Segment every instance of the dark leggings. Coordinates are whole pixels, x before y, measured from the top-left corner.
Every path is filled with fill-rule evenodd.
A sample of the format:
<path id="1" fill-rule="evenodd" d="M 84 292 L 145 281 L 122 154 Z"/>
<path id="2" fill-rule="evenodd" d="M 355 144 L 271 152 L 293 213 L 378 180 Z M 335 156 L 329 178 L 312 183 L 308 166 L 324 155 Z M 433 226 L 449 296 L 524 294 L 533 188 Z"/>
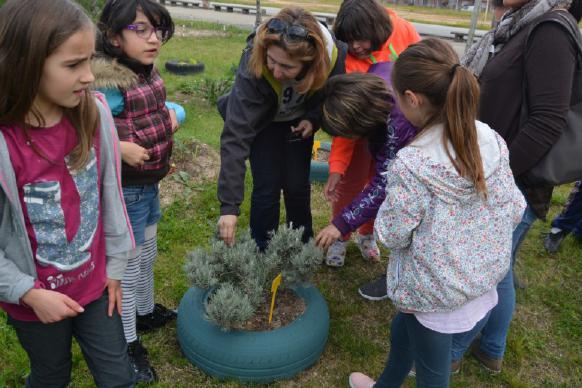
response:
<path id="1" fill-rule="evenodd" d="M 107 317 L 108 297 L 106 292 L 100 298 L 84 307 L 85 311 L 77 316 L 50 324 L 20 321 L 9 318 L 8 322 L 15 328 L 19 341 L 29 357 L 31 370 L 26 382 L 26 387 L 52 387 L 66 387 L 70 381 L 72 362 L 71 348 L 73 336 L 77 340 L 89 368 L 98 387 L 134 387 L 134 372 L 129 362 L 126 345 L 120 317 L 115 311 L 112 318 Z"/>

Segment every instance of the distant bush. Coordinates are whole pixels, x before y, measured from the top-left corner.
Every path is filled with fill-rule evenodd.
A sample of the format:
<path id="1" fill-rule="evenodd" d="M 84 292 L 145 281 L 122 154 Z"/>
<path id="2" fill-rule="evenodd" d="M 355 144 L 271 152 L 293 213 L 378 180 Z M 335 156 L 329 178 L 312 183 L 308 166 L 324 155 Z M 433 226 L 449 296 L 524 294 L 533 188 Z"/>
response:
<path id="1" fill-rule="evenodd" d="M 76 0 L 77 3 L 85 8 L 90 16 L 94 19 L 97 19 L 100 13 L 106 2 L 106 0 Z"/>
<path id="2" fill-rule="evenodd" d="M 183 93 L 191 95 L 196 95 L 206 100 L 212 105 L 216 105 L 219 97 L 229 92 L 234 84 L 236 69 L 238 68 L 233 64 L 223 77 L 217 79 L 206 77 L 198 79 L 184 79 L 178 86 L 178 90 Z"/>

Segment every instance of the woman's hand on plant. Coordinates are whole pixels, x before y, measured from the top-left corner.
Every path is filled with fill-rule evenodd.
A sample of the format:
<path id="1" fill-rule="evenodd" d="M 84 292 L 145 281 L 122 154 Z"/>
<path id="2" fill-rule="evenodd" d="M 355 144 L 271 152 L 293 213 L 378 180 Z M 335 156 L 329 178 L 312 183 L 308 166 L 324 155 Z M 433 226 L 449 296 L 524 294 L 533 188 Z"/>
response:
<path id="1" fill-rule="evenodd" d="M 291 129 L 293 133 L 300 133 L 303 138 L 307 138 L 311 136 L 313 133 L 313 127 L 312 123 L 308 120 L 303 120 L 295 127 L 292 126 Z"/>
<path id="2" fill-rule="evenodd" d="M 61 321 L 64 319 L 74 317 L 84 312 L 84 308 L 77 302 L 66 295 L 56 291 L 41 289 L 30 289 L 21 299 L 22 302 L 32 308 L 36 315 L 42 323 L 53 323 Z"/>
<path id="3" fill-rule="evenodd" d="M 234 215 L 222 215 L 218 221 L 219 235 L 220 237 L 227 245 L 232 246 L 234 243 L 236 230 L 236 226 L 238 217 Z"/>
<path id="4" fill-rule="evenodd" d="M 112 317 L 114 309 L 117 308 L 117 311 L 120 316 L 122 315 L 122 294 L 121 281 L 108 278 L 107 282 L 108 298 L 108 316 Z"/>
<path id="5" fill-rule="evenodd" d="M 339 196 L 336 190 L 337 186 L 343 176 L 339 173 L 330 173 L 324 188 L 324 195 L 327 200 L 331 202 L 336 202 Z"/>
<path id="6" fill-rule="evenodd" d="M 150 158 L 149 153 L 146 149 L 136 144 L 131 142 L 121 141 L 120 146 L 122 158 L 124 162 L 133 167 L 138 167 L 144 164 Z"/>
<path id="7" fill-rule="evenodd" d="M 175 133 L 177 130 L 179 126 L 179 123 L 177 118 L 176 111 L 173 109 L 169 109 L 170 120 L 171 120 L 172 133 Z"/>
<path id="8" fill-rule="evenodd" d="M 330 246 L 341 237 L 341 233 L 334 224 L 330 224 L 321 231 L 317 236 L 315 240 L 316 244 L 321 248 L 326 249 Z"/>

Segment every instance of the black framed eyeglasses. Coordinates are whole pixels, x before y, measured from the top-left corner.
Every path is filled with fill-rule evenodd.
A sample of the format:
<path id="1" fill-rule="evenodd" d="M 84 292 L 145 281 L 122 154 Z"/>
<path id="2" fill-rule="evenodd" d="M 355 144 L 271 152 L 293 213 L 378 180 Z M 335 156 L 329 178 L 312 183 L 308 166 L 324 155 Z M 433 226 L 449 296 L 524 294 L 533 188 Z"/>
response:
<path id="1" fill-rule="evenodd" d="M 299 41 L 304 40 L 311 41 L 312 38 L 307 30 L 304 26 L 295 24 L 290 24 L 280 19 L 272 18 L 267 23 L 266 27 L 269 34 L 279 34 L 285 37 L 290 41 Z"/>

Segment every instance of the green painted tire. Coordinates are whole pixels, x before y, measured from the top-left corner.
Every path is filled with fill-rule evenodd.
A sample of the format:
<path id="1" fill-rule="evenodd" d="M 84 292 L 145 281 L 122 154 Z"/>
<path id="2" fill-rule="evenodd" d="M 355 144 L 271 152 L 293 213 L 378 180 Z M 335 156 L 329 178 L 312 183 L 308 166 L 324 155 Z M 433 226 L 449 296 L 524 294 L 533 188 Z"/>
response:
<path id="1" fill-rule="evenodd" d="M 310 182 L 326 182 L 329 176 L 329 164 L 326 162 L 313 161 L 312 159 L 310 170 Z"/>
<path id="2" fill-rule="evenodd" d="M 205 67 L 204 63 L 201 62 L 193 64 L 189 63 L 183 63 L 177 60 L 173 60 L 165 62 L 165 67 L 168 72 L 179 75 L 186 75 L 199 73 L 204 71 Z"/>
<path id="3" fill-rule="evenodd" d="M 329 165 L 327 162 L 313 161 L 312 159 L 310 170 L 310 181 L 315 182 L 313 181 L 320 182 L 326 182 L 329 176 Z M 320 149 L 327 151 L 331 151 L 331 142 L 321 142 Z"/>
<path id="4" fill-rule="evenodd" d="M 293 288 L 296 294 L 304 300 L 307 306 L 306 311 L 292 323 L 284 327 L 270 331 L 260 332 L 234 331 L 226 332 L 205 318 L 205 309 L 204 304 L 209 291 L 193 287 L 188 290 L 181 301 L 178 311 L 177 327 L 178 339 L 184 354 L 191 362 L 210 375 L 221 379 L 236 379 L 244 382 L 265 383 L 292 377 L 301 371 L 311 366 L 319 359 L 327 341 L 329 329 L 329 313 L 327 305 L 322 295 L 312 284 Z"/>

